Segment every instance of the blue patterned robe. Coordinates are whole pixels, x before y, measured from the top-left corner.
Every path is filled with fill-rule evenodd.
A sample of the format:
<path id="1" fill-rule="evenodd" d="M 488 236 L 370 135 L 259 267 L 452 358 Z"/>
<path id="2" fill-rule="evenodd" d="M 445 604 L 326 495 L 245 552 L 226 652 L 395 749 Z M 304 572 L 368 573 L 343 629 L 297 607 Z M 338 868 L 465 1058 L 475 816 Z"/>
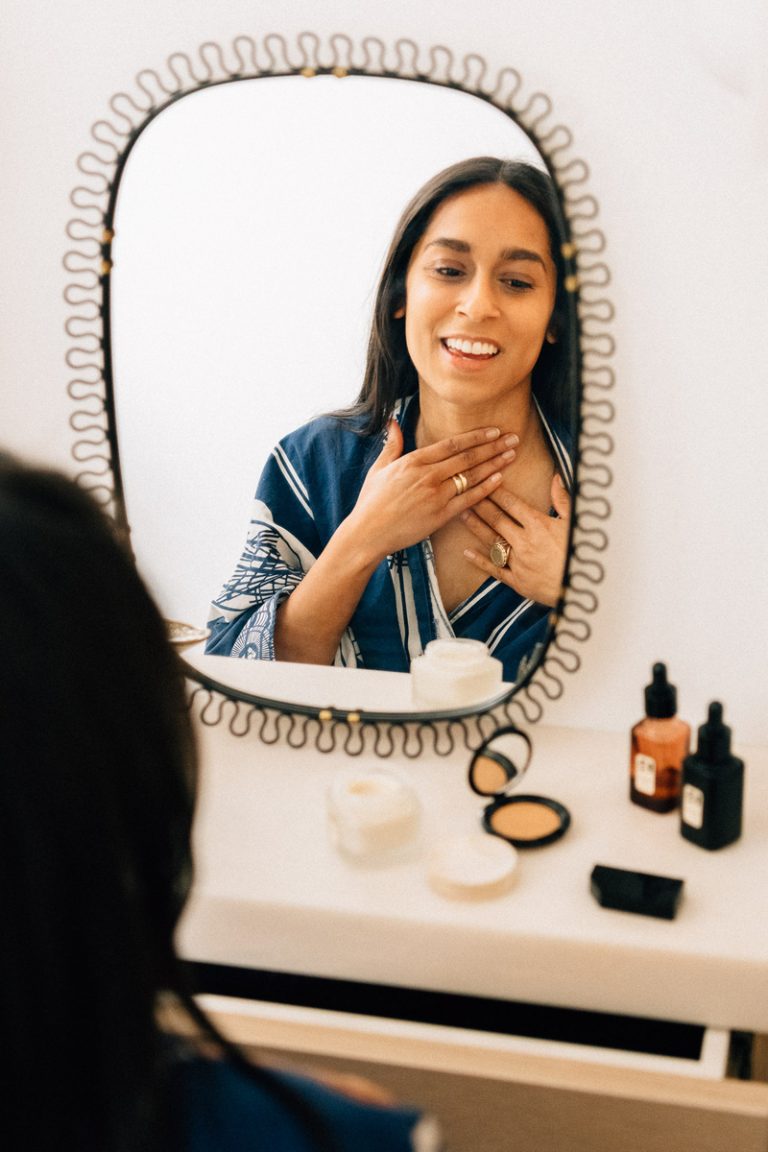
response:
<path id="1" fill-rule="evenodd" d="M 328 416 L 317 418 L 285 437 L 275 448 L 259 480 L 245 548 L 235 571 L 212 604 L 208 622 L 212 632 L 205 650 L 212 654 L 273 660 L 277 606 L 293 591 L 355 504 L 366 475 L 381 450 L 384 436 L 361 436 L 358 422 Z M 446 611 L 439 592 L 431 543 L 428 539 L 387 557 L 376 569 L 341 640 L 334 662 L 339 665 L 408 672 L 411 662 L 433 638 L 457 636 L 482 640 L 504 665 L 504 679 L 514 683 L 536 657 L 547 636 L 549 608 L 524 598 L 491 576 L 451 612 Z M 572 461 L 562 433 L 555 430 L 539 409 L 553 456 L 569 490 L 572 484 Z M 395 414 L 403 430 L 406 452 L 414 449 L 419 397 L 412 395 L 400 402 Z"/>

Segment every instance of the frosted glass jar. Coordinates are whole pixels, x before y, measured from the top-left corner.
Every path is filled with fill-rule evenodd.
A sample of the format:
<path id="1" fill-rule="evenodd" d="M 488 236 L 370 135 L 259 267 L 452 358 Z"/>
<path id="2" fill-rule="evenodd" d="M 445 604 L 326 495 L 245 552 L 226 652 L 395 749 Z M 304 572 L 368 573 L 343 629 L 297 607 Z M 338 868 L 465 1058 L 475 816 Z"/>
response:
<path id="1" fill-rule="evenodd" d="M 349 858 L 381 863 L 412 857 L 416 851 L 420 821 L 420 806 L 414 790 L 397 774 L 384 770 L 356 771 L 343 771 L 332 782 L 327 793 L 327 809 L 330 839 L 336 848 Z"/>
<path id="2" fill-rule="evenodd" d="M 481 641 L 459 638 L 446 638 L 430 641 L 426 646 L 424 654 L 414 659 L 411 664 L 412 700 L 419 708 L 437 710 L 473 705 L 493 698 L 502 691 L 502 663 L 490 654 L 486 645 Z"/>

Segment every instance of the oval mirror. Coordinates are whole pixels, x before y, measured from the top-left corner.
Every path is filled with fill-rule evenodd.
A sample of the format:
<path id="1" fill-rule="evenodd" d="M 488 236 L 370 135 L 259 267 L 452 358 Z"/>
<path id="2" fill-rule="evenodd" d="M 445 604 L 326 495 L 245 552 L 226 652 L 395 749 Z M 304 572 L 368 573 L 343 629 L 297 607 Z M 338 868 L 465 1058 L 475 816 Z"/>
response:
<path id="1" fill-rule="evenodd" d="M 605 385 L 601 323 L 611 318 L 605 300 L 589 301 L 586 268 L 599 288 L 601 235 L 593 228 L 594 202 L 584 191 L 585 166 L 564 156 L 571 137 L 562 127 L 546 128 L 546 98 L 535 96 L 518 112 L 519 78 L 501 73 L 493 97 L 469 83 L 471 57 L 464 61 L 464 84 L 445 80 L 454 64 L 443 48 L 432 50 L 429 71 L 410 74 L 398 43 L 399 69 L 380 75 L 365 41 L 367 68 L 350 66 L 334 37 L 335 61 L 307 56 L 307 40 L 300 38 L 303 63 L 289 62 L 286 42 L 272 36 L 246 54 L 241 37 L 234 45 L 239 66 L 225 65 L 221 51 L 205 45 L 198 62 L 172 56 L 168 74 L 141 73 L 138 95 L 120 94 L 111 103 L 111 119 L 93 127 L 99 149 L 80 159 L 84 172 L 104 167 L 106 185 L 77 189 L 72 199 L 87 211 L 69 229 L 88 259 L 87 229 L 94 226 L 87 195 L 104 204 L 101 270 L 104 360 L 95 365 L 106 386 L 107 481 L 103 484 L 90 464 L 84 478 L 113 497 L 116 515 L 129 528 L 136 559 L 168 620 L 198 627 L 241 552 L 257 478 L 278 439 L 307 420 L 353 402 L 359 391 L 376 282 L 394 226 L 405 204 L 426 179 L 452 162 L 483 153 L 519 159 L 551 172 L 562 208 L 562 242 L 569 278 L 567 330 L 571 344 L 569 441 L 581 448 L 579 499 L 562 599 L 550 614 L 548 657 L 537 648 L 517 679 L 482 706 L 425 714 L 411 705 L 408 675 L 208 657 L 194 644 L 184 651 L 191 676 L 217 695 L 271 714 L 344 727 L 406 723 L 429 727 L 438 715 L 455 718 L 468 731 L 476 717 L 503 718 L 521 693 L 536 714 L 542 696 L 559 692 L 559 672 L 578 663 L 568 639 L 583 638 L 600 568 L 591 555 L 580 566 L 577 522 L 583 510 L 587 425 L 580 421 L 585 384 Z M 68 298 L 81 314 L 73 335 L 88 327 L 90 283 L 79 267 Z M 590 364 L 584 309 L 596 326 Z M 599 551 L 602 533 L 593 531 L 581 543 Z M 76 397 L 91 387 L 91 377 L 82 371 Z M 599 433 L 591 441 L 597 454 L 608 450 Z M 75 450 L 90 451 L 92 428 Z M 257 62 L 258 50 L 268 48 L 266 69 Z M 596 404 L 592 417 L 607 418 Z"/>

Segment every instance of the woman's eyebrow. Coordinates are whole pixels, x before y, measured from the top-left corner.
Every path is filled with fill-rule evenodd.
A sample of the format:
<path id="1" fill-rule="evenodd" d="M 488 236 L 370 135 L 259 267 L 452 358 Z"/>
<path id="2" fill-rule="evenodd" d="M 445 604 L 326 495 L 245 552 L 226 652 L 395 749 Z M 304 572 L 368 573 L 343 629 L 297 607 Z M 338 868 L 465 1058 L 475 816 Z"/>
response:
<path id="1" fill-rule="evenodd" d="M 508 248 L 501 251 L 501 259 L 508 262 L 519 261 L 526 261 L 535 262 L 546 268 L 544 259 L 540 254 L 533 250 L 522 248 Z M 429 248 L 435 246 L 447 248 L 456 252 L 465 253 L 471 252 L 471 245 L 465 241 L 448 237 L 439 237 L 429 242 L 425 248 Z"/>
<path id="2" fill-rule="evenodd" d="M 444 237 L 440 237 L 429 242 L 426 246 L 426 248 L 434 246 L 444 247 L 462 253 L 469 253 L 472 249 L 468 242 L 457 239 Z"/>
<path id="3" fill-rule="evenodd" d="M 522 248 L 511 248 L 503 250 L 501 256 L 503 261 L 530 261 L 538 263 L 542 265 L 542 267 L 546 267 L 544 260 L 538 252 Z"/>

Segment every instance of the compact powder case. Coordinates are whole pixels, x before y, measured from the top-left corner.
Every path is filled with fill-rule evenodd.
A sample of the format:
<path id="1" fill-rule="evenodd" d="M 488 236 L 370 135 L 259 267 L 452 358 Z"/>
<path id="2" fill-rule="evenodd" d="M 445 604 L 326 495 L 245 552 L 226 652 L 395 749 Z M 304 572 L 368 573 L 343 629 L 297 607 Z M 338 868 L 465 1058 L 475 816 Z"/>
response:
<path id="1" fill-rule="evenodd" d="M 570 813 L 564 805 L 550 798 L 531 794 L 510 795 L 526 772 L 532 753 L 530 741 L 526 734 L 512 725 L 498 730 L 474 752 L 469 769 L 469 785 L 475 793 L 485 798 L 494 797 L 484 811 L 482 821 L 485 830 L 518 848 L 531 848 L 544 846 L 558 840 L 567 830 L 571 821 Z"/>

